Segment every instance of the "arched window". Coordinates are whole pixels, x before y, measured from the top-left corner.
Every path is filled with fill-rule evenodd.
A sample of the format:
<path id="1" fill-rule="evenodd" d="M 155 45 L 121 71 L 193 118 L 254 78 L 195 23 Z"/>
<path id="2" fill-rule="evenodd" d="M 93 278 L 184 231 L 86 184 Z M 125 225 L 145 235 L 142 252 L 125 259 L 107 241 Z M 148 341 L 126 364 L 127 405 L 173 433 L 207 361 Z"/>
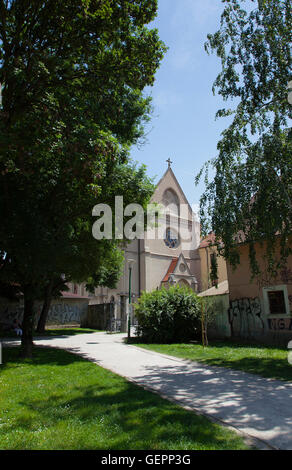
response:
<path id="1" fill-rule="evenodd" d="M 169 213 L 174 215 L 179 216 L 179 208 L 180 202 L 179 204 L 179 199 L 175 191 L 170 188 L 165 191 L 163 195 L 162 202 L 165 207 Z"/>
<path id="2" fill-rule="evenodd" d="M 177 233 L 172 229 L 167 227 L 164 240 L 166 246 L 170 248 L 177 248 L 179 244 L 179 237 Z"/>

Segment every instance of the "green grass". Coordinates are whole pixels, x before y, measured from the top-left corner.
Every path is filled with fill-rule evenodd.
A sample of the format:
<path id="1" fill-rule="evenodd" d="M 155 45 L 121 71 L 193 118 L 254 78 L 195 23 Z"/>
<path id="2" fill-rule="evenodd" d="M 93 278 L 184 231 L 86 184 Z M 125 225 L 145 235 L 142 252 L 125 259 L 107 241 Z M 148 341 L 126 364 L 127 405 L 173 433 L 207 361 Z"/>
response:
<path id="1" fill-rule="evenodd" d="M 288 362 L 288 353 L 287 349 L 258 345 L 251 345 L 236 343 L 229 341 L 213 341 L 205 348 L 199 344 L 136 344 L 136 346 L 161 353 L 203 363 L 210 365 L 230 368 L 260 375 L 261 377 L 280 379 L 278 380 L 292 381 L 292 366 Z"/>
<path id="2" fill-rule="evenodd" d="M 48 348 L 34 348 L 34 360 L 20 360 L 18 356 L 18 348 L 3 348 L 3 363 L 0 367 L 0 449 L 79 450 L 85 449 L 98 450 L 126 450 L 141 449 L 145 450 L 234 449 L 247 449 L 240 436 L 225 428 L 159 397 L 157 394 L 149 392 L 102 368 L 82 358 L 64 351 Z"/>
<path id="3" fill-rule="evenodd" d="M 35 331 L 34 330 L 33 336 L 35 337 L 50 336 L 48 337 L 64 335 L 69 336 L 80 334 L 85 334 L 97 332 L 102 331 L 100 330 L 96 330 L 87 328 L 71 327 L 59 327 L 57 328 L 47 328 L 44 333 L 39 333 Z M 0 339 L 1 337 L 10 338 L 17 338 L 19 339 L 14 331 L 0 331 Z"/>

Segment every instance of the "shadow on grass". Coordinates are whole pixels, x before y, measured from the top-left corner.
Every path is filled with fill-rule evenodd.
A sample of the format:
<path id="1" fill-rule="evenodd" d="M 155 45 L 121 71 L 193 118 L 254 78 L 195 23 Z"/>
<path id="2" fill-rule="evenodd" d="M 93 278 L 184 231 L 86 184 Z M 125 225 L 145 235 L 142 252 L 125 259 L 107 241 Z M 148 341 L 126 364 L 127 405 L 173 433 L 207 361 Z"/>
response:
<path id="1" fill-rule="evenodd" d="M 288 349 L 287 348 L 283 346 L 271 345 L 259 342 L 255 340 L 247 340 L 238 338 L 234 339 L 230 338 L 231 339 L 225 339 L 224 341 L 220 340 L 213 340 L 209 341 L 209 347 L 223 348 L 227 347 L 231 347 L 235 349 L 247 348 L 252 349 L 265 349 L 274 350 L 285 351 Z"/>
<path id="2" fill-rule="evenodd" d="M 60 365 L 65 366 L 74 363 L 83 362 L 87 361 L 82 357 L 74 354 L 69 354 L 61 350 L 42 346 L 33 347 L 33 357 L 31 358 L 23 359 L 20 355 L 20 347 L 4 347 L 2 351 L 2 360 L 1 371 L 12 366 L 21 366 L 22 364 L 26 364 L 38 366 L 45 365 Z"/>
<path id="3" fill-rule="evenodd" d="M 145 343 L 142 338 L 131 338 L 131 343 L 146 349 L 152 351 L 179 358 L 212 366 L 227 368 L 258 375 L 267 378 L 272 378 L 287 381 L 292 381 L 292 366 L 288 361 L 288 350 L 283 347 L 278 347 L 262 344 L 252 343 L 245 341 L 223 340 L 214 340 L 210 341 L 209 346 L 204 348 L 200 343 L 157 344 Z"/>
<path id="4" fill-rule="evenodd" d="M 229 449 L 242 447 L 242 443 L 238 436 L 215 425 L 203 417 L 187 411 L 134 384 L 130 383 L 116 375 L 67 352 L 50 349 L 37 349 L 35 353 L 34 364 L 40 366 L 44 364 L 51 365 L 55 371 L 52 386 L 32 394 L 28 385 L 21 391 L 21 395 L 14 397 L 15 405 L 21 408 L 22 412 L 15 416 L 9 427 L 9 432 L 25 431 L 22 444 L 19 440 L 17 445 L 35 445 L 38 449 L 38 436 L 34 436 L 35 444 L 26 444 L 27 433 L 33 432 L 35 422 L 49 437 L 54 434 L 54 444 L 50 443 L 48 447 L 54 446 L 56 450 L 73 448 L 78 449 L 106 449 L 110 450 L 137 449 L 180 449 L 189 448 Z M 78 368 L 69 366 L 67 373 L 63 372 L 57 373 L 55 365 L 74 365 L 75 362 Z M 15 357 L 15 351 L 9 351 L 9 364 L 20 363 Z M 48 373 L 48 382 L 53 380 Z"/>
<path id="5" fill-rule="evenodd" d="M 250 358 L 245 358 L 229 360 L 223 358 L 193 359 L 198 361 L 211 366 L 222 367 L 238 370 L 253 374 L 256 374 L 266 378 L 270 378 L 287 381 L 292 381 L 292 367 L 287 361 L 275 359 L 259 358 Z"/>

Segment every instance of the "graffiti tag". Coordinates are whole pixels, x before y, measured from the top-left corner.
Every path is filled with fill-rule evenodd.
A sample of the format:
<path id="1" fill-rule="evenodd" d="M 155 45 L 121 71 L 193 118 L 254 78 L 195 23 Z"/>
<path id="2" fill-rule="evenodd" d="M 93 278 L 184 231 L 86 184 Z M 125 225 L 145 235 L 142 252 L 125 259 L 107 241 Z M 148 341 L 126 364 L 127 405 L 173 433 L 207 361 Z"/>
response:
<path id="1" fill-rule="evenodd" d="M 235 300 L 230 303 L 230 307 L 228 311 L 229 322 L 230 324 L 232 336 L 251 337 L 256 332 L 264 330 L 264 322 L 261 316 L 261 304 L 259 298 L 250 299 L 252 298 L 245 298 L 243 299 Z"/>

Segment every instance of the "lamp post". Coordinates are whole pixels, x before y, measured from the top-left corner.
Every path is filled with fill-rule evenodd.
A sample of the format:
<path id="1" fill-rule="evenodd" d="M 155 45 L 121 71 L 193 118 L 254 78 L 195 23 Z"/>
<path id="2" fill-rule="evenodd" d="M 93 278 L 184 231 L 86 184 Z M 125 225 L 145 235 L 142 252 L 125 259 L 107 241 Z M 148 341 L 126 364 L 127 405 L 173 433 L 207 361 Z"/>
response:
<path id="1" fill-rule="evenodd" d="M 131 335 L 130 328 L 131 330 L 131 324 L 132 306 L 132 270 L 135 263 L 135 260 L 131 259 L 128 260 L 129 274 L 129 298 L 128 317 L 128 340 L 130 339 Z"/>

